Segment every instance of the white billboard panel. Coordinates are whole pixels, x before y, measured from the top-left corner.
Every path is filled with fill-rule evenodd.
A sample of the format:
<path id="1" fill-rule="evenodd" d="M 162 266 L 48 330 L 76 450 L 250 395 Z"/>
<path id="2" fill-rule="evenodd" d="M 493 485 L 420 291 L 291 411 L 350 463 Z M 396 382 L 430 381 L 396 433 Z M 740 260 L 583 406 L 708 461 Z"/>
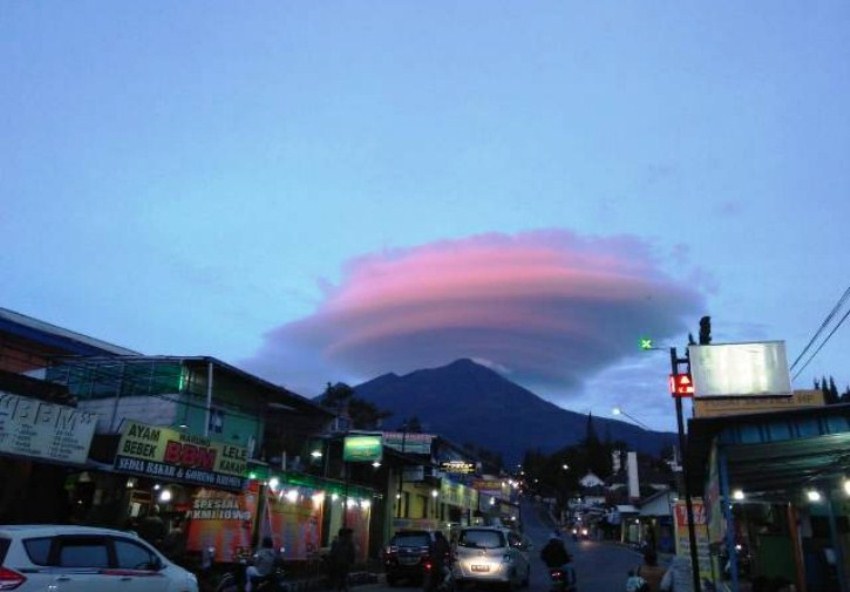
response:
<path id="1" fill-rule="evenodd" d="M 770 396 L 790 395 L 792 391 L 784 341 L 770 341 L 768 342 L 736 343 L 688 346 L 690 368 L 694 389 L 694 397 Z"/>

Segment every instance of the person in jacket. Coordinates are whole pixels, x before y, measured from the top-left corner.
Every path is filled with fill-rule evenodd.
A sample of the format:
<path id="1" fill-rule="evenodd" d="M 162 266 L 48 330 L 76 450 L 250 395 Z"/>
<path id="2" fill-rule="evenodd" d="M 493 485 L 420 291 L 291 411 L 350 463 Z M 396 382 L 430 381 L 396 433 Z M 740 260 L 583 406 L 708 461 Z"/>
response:
<path id="1" fill-rule="evenodd" d="M 690 558 L 682 555 L 676 555 L 664 575 L 661 581 L 660 588 L 661 592 L 693 592 L 693 576 Z"/>
<path id="2" fill-rule="evenodd" d="M 246 572 L 247 580 L 245 590 L 249 592 L 267 577 L 271 576 L 278 561 L 278 555 L 274 549 L 274 544 L 272 538 L 267 536 L 263 538 L 261 546 L 253 556 L 251 565 L 247 567 Z"/>
<path id="3" fill-rule="evenodd" d="M 566 549 L 563 541 L 557 534 L 553 534 L 547 543 L 541 551 L 540 557 L 549 568 L 560 570 L 563 574 L 563 578 L 565 590 L 574 590 L 576 585 L 576 576 L 575 571 L 571 563 L 571 557 Z"/>

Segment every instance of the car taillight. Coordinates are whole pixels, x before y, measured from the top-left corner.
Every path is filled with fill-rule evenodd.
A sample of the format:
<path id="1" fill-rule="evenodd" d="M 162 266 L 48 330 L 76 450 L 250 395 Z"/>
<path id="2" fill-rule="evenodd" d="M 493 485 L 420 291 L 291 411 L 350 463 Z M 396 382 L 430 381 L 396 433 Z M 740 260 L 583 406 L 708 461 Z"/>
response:
<path id="1" fill-rule="evenodd" d="M 0 567 L 0 590 L 4 591 L 9 590 L 13 590 L 19 587 L 26 581 L 26 577 L 19 573 L 4 567 Z"/>

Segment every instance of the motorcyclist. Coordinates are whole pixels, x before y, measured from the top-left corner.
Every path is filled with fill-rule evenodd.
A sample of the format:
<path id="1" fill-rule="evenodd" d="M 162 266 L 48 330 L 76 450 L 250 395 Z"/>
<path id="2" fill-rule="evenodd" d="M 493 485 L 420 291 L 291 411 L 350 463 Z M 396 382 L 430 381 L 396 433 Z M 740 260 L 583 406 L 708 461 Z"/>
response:
<path id="1" fill-rule="evenodd" d="M 249 592 L 257 586 L 264 580 L 270 577 L 273 573 L 278 561 L 278 555 L 274 549 L 274 544 L 272 538 L 267 536 L 262 539 L 261 548 L 253 555 L 252 565 L 248 566 L 246 573 L 247 577 L 246 588 L 246 592 Z"/>
<path id="2" fill-rule="evenodd" d="M 562 576 L 561 580 L 564 590 L 570 591 L 575 589 L 576 581 L 576 577 L 574 569 L 570 563 L 571 557 L 566 549 L 561 537 L 553 533 L 546 544 L 541 551 L 540 557 L 551 570 L 557 570 L 561 572 Z"/>

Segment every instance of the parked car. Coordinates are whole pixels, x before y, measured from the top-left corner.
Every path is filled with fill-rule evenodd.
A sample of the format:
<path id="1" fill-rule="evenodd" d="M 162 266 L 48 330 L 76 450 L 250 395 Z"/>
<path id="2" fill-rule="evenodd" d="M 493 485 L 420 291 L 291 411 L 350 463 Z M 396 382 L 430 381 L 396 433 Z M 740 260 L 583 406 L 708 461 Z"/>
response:
<path id="1" fill-rule="evenodd" d="M 394 587 L 399 581 L 404 580 L 416 582 L 422 582 L 425 571 L 425 566 L 429 557 L 429 551 L 434 540 L 434 533 L 426 530 L 406 530 L 398 532 L 392 537 L 383 554 L 383 561 L 387 584 Z"/>
<path id="2" fill-rule="evenodd" d="M 49 590 L 57 592 L 109 592 L 115 590 L 139 592 L 198 592 L 198 584 L 195 575 L 169 561 L 160 552 L 133 533 L 103 528 L 61 525 L 0 525 L 0 590 L 14 590 L 18 592 L 29 592 Z"/>
<path id="3" fill-rule="evenodd" d="M 455 557 L 453 571 L 455 586 L 461 588 L 468 583 L 497 584 L 509 590 L 529 585 L 531 570 L 529 554 L 533 547 L 523 535 L 503 527 L 471 526 L 462 528 L 458 534 L 455 550 Z"/>

